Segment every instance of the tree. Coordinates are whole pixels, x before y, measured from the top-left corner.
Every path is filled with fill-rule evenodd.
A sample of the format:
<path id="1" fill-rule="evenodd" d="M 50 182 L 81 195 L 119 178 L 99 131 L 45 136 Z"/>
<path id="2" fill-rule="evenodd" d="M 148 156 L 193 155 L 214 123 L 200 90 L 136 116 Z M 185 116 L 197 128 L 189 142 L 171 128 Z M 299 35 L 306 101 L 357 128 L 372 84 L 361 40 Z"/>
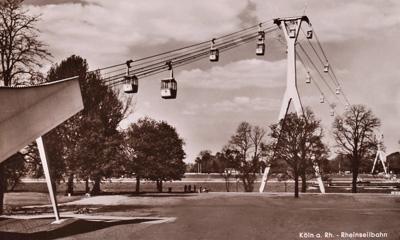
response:
<path id="1" fill-rule="evenodd" d="M 395 173 L 395 174 L 399 174 L 400 172 L 400 152 L 396 152 L 389 154 L 387 157 L 387 162 L 389 171 Z"/>
<path id="2" fill-rule="evenodd" d="M 374 132 L 380 125 L 380 120 L 376 117 L 374 115 L 371 110 L 367 109 L 364 105 L 354 105 L 341 116 L 336 117 L 333 124 L 333 135 L 337 144 L 338 152 L 344 154 L 349 157 L 351 161 L 352 179 L 352 192 L 357 193 L 357 181 L 360 165 L 369 159 L 372 159 L 377 150 L 377 141 Z"/>
<path id="3" fill-rule="evenodd" d="M 237 169 L 239 172 L 239 176 L 244 186 L 245 192 L 252 192 L 254 188 L 254 183 L 257 178 L 257 175 L 260 169 L 261 164 L 261 160 L 266 157 L 266 145 L 264 141 L 265 134 L 265 130 L 260 127 L 256 126 L 251 126 L 248 122 L 243 122 L 239 124 L 235 134 L 231 138 L 228 145 L 226 147 L 230 152 L 231 156 L 236 163 Z"/>
<path id="4" fill-rule="evenodd" d="M 183 161 L 185 154 L 183 148 L 184 142 L 179 136 L 175 128 L 163 121 L 158 121 L 148 118 L 142 118 L 136 123 L 130 125 L 126 132 L 126 151 L 128 154 L 127 164 L 125 166 L 126 173 L 135 175 L 136 179 L 136 191 L 139 192 L 140 182 L 141 179 L 146 179 L 156 181 L 158 191 L 162 193 L 162 185 L 163 181 L 180 180 L 183 176 L 185 172 L 185 164 Z"/>
<path id="5" fill-rule="evenodd" d="M 226 190 L 228 193 L 230 190 L 230 179 L 235 176 L 236 172 L 236 170 L 239 166 L 238 165 L 236 160 L 235 162 L 235 156 L 229 148 L 224 148 L 221 152 L 217 152 L 215 156 L 215 158 L 218 162 L 219 164 L 219 168 L 218 172 L 224 177 Z"/>
<path id="6" fill-rule="evenodd" d="M 37 72 L 36 69 L 42 67 L 42 59 L 48 59 L 51 55 L 46 48 L 46 45 L 38 39 L 39 35 L 39 30 L 35 27 L 36 23 L 40 20 L 39 16 L 30 16 L 27 11 L 23 9 L 22 4 L 23 0 L 5 0 L 0 2 L 0 57 L 1 67 L 0 75 L 4 82 L 5 86 L 17 85 L 29 81 L 37 76 Z"/>
<path id="7" fill-rule="evenodd" d="M 89 191 L 88 179 L 94 180 L 94 184 L 92 190 L 92 194 L 98 194 L 100 191 L 100 184 L 102 177 L 109 177 L 120 170 L 121 152 L 121 147 L 123 139 L 121 134 L 117 129 L 120 122 L 124 116 L 124 110 L 122 102 L 118 99 L 117 94 L 110 87 L 106 86 L 99 75 L 94 72 L 88 72 L 88 65 L 85 59 L 78 56 L 73 55 L 50 68 L 47 77 L 47 81 L 50 82 L 75 76 L 77 76 L 80 83 L 81 90 L 84 106 L 83 110 L 45 135 L 43 139 L 46 146 L 52 178 L 55 183 L 68 176 L 67 192 L 73 194 L 73 177 L 78 177 L 86 181 L 86 191 Z"/>
<path id="8" fill-rule="evenodd" d="M 314 173 L 314 164 L 320 164 L 326 157 L 327 153 L 327 149 L 322 142 L 323 131 L 320 125 L 320 121 L 316 120 L 314 115 L 311 110 L 307 109 L 304 116 L 299 117 L 295 114 L 288 114 L 284 120 L 281 120 L 279 124 L 275 124 L 271 126 L 271 137 L 276 140 L 272 143 L 275 154 L 273 160 L 271 163 L 273 168 L 280 168 L 280 172 L 287 173 L 294 179 L 295 183 L 294 194 L 296 198 L 299 196 L 299 176 L 302 180 L 302 190 L 306 192 L 306 187 L 307 175 L 315 176 Z"/>
<path id="9" fill-rule="evenodd" d="M 50 70 L 49 76 L 53 75 L 67 77 L 66 74 L 77 74 L 72 71 L 77 64 L 78 69 L 85 69 L 85 73 L 80 80 L 81 89 L 84 106 L 85 109 L 65 123 L 69 133 L 67 145 L 70 145 L 69 162 L 70 173 L 74 172 L 79 177 L 87 182 L 89 178 L 95 181 L 91 193 L 97 195 L 100 191 L 100 183 L 103 177 L 109 177 L 121 170 L 120 166 L 123 137 L 118 130 L 119 123 L 124 117 L 126 108 L 124 108 L 116 93 L 109 86 L 105 85 L 100 76 L 95 72 L 87 73 L 88 67 L 85 60 L 77 56 L 72 56 L 61 64 L 53 74 Z"/>
<path id="10" fill-rule="evenodd" d="M 5 178 L 3 178 L 7 181 L 2 184 L 5 188 L 4 191 L 13 191 L 14 189 L 20 181 L 21 178 L 27 173 L 27 169 L 25 167 L 25 161 L 24 156 L 22 153 L 18 152 L 19 153 L 15 154 L 8 159 L 5 163 Z"/>
<path id="11" fill-rule="evenodd" d="M 40 74 L 35 70 L 42 66 L 42 60 L 47 59 L 51 56 L 44 43 L 38 40 L 39 32 L 34 26 L 39 20 L 39 16 L 29 16 L 27 11 L 23 9 L 22 4 L 23 0 L 5 0 L 0 2 L 0 81 L 3 81 L 3 86 L 12 86 L 40 80 Z M 5 178 L 5 173 L 6 169 L 4 165 L 7 160 L 0 164 L 0 183 L 7 182 Z M 4 195 L 3 191 L 4 187 L 0 187 L 0 215 L 2 212 Z"/>
<path id="12" fill-rule="evenodd" d="M 213 169 L 214 157 L 211 151 L 209 150 L 202 150 L 196 158 L 195 161 L 196 164 L 200 165 L 200 169 L 201 173 L 208 173 L 215 172 L 215 171 L 214 167 Z"/>

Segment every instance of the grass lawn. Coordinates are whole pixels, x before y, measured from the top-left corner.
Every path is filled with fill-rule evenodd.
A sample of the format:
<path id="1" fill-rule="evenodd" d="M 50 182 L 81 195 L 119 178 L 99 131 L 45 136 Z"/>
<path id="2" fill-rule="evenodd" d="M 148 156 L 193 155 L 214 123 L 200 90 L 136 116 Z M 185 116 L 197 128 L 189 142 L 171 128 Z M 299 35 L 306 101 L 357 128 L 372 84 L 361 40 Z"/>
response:
<path id="1" fill-rule="evenodd" d="M 300 234 L 320 234 L 331 233 L 333 237 L 320 239 L 367 239 L 342 237 L 342 233 L 348 234 L 357 233 L 379 232 L 387 234 L 385 238 L 371 238 L 375 239 L 400 239 L 400 197 L 387 194 L 306 194 L 295 200 L 291 194 L 247 193 L 162 194 L 151 194 L 140 195 L 110 195 L 87 198 L 68 203 L 72 206 L 92 206 L 97 209 L 88 215 L 99 215 L 173 217 L 177 218 L 174 222 L 158 224 L 140 224 L 132 222 L 92 222 L 71 220 L 57 227 L 48 225 L 42 220 L 14 220 L 0 219 L 0 239 L 57 239 L 62 236 L 68 239 L 161 239 L 165 240 L 208 239 L 227 239 L 231 240 L 254 239 L 306 239 Z"/>

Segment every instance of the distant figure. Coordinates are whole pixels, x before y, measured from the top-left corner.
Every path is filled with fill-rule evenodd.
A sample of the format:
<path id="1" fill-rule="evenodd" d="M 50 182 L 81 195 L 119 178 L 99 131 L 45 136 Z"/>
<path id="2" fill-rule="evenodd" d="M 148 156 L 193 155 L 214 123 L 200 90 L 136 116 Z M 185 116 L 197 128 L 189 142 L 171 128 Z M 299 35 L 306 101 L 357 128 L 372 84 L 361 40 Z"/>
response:
<path id="1" fill-rule="evenodd" d="M 194 187 L 193 191 L 196 192 L 196 185 L 194 185 Z"/>
<path id="2" fill-rule="evenodd" d="M 188 187 L 188 191 L 190 194 L 191 190 L 191 185 L 189 185 Z"/>
<path id="3" fill-rule="evenodd" d="M 186 194 L 187 190 L 187 185 L 184 185 L 184 191 Z"/>
<path id="4" fill-rule="evenodd" d="M 203 189 L 201 185 L 199 188 L 199 193 L 202 193 Z"/>

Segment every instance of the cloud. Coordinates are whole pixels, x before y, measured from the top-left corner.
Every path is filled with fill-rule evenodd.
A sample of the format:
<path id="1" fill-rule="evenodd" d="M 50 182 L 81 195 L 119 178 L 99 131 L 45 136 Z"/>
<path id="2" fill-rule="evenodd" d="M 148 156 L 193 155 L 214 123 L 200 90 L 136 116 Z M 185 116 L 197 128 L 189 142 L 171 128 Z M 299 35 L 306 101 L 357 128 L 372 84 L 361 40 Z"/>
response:
<path id="1" fill-rule="evenodd" d="M 241 26 L 242 22 L 239 16 L 241 12 L 245 10 L 247 5 L 247 1 L 239 1 L 232 5 L 229 0 L 221 0 L 217 1 L 211 0 L 198 1 L 172 0 L 167 1 L 161 0 L 134 1 L 128 0 L 112 1 L 108 0 L 86 0 L 86 4 L 82 4 L 82 1 L 59 1 L 54 4 L 46 4 L 42 0 L 39 5 L 26 5 L 32 14 L 42 14 L 42 20 L 38 26 L 42 33 L 41 37 L 49 44 L 54 55 L 63 56 L 78 53 L 97 65 L 108 63 L 117 63 L 132 57 L 131 49 L 138 48 L 148 48 L 173 41 L 186 42 L 197 42 L 206 40 L 218 35 L 236 30 Z"/>
<path id="2" fill-rule="evenodd" d="M 245 96 L 238 96 L 231 99 L 208 104 L 204 103 L 200 104 L 194 103 L 190 103 L 186 104 L 185 108 L 182 113 L 185 115 L 202 115 L 209 114 L 234 113 L 252 113 L 256 112 L 277 111 L 280 105 L 280 100 L 272 98 L 256 97 L 253 98 Z"/>
<path id="3" fill-rule="evenodd" d="M 256 14 L 260 20 L 266 20 L 273 18 L 287 16 L 298 16 L 303 14 L 303 10 L 309 16 L 314 28 L 323 41 L 339 41 L 357 38 L 363 38 L 380 37 L 370 33 L 375 31 L 390 34 L 389 28 L 393 30 L 398 29 L 400 22 L 399 14 L 400 10 L 400 1 L 392 0 L 385 1 L 363 0 L 352 0 L 354 1 L 340 0 L 333 1 L 323 0 L 295 1 L 284 0 L 280 1 L 251 0 L 252 3 L 256 5 Z"/>
<path id="4" fill-rule="evenodd" d="M 247 59 L 233 62 L 223 66 L 216 66 L 206 70 L 194 69 L 181 71 L 177 77 L 178 81 L 185 86 L 190 86 L 198 88 L 227 89 L 239 89 L 245 87 L 251 87 L 272 88 L 285 86 L 285 76 L 286 62 L 285 60 L 273 62 L 255 59 Z"/>

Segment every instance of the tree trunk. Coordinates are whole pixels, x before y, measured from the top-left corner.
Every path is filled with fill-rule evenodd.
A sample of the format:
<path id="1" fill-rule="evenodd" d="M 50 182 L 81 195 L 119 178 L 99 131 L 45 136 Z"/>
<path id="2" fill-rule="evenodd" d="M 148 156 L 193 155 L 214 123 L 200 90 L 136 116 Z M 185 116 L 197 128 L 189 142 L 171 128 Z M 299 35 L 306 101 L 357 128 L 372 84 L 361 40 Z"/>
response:
<path id="1" fill-rule="evenodd" d="M 100 186 L 101 178 L 102 177 L 95 177 L 94 180 L 94 182 L 91 193 L 92 195 L 96 195 L 100 194 L 101 190 Z"/>
<path id="2" fill-rule="evenodd" d="M 158 180 L 156 181 L 158 193 L 159 191 L 161 193 L 163 190 L 162 184 L 162 180 Z"/>
<path id="3" fill-rule="evenodd" d="M 307 173 L 303 172 L 301 174 L 301 183 L 302 183 L 301 187 L 301 191 L 302 193 L 306 193 L 307 189 L 307 183 L 306 174 Z"/>
<path id="4" fill-rule="evenodd" d="M 297 198 L 299 197 L 299 183 L 298 179 L 299 181 L 298 170 L 296 169 L 294 169 L 294 179 L 295 183 L 294 190 L 294 197 Z"/>
<path id="5" fill-rule="evenodd" d="M 4 187 L 5 179 L 4 175 L 5 173 L 4 162 L 2 163 L 0 163 L 0 215 L 3 214 L 3 205 L 4 197 L 5 185 Z"/>
<path id="6" fill-rule="evenodd" d="M 352 179 L 352 193 L 357 193 L 357 185 L 358 171 L 354 169 L 353 168 Z"/>
<path id="7" fill-rule="evenodd" d="M 135 188 L 136 193 L 140 193 L 140 177 L 136 177 L 136 190 Z"/>
<path id="8" fill-rule="evenodd" d="M 252 192 L 253 190 L 253 183 L 249 181 L 251 180 L 249 180 L 244 178 L 242 181 L 243 183 L 245 192 Z"/>
<path id="9" fill-rule="evenodd" d="M 74 178 L 74 174 L 70 174 L 68 178 L 67 185 L 66 195 L 71 194 L 69 195 L 73 195 L 74 189 L 74 182 L 73 184 Z"/>
<path id="10" fill-rule="evenodd" d="M 87 177 L 85 180 L 85 194 L 89 193 L 90 191 L 89 184 L 89 180 Z"/>
<path id="11" fill-rule="evenodd" d="M 230 186 L 229 177 L 225 177 L 225 183 L 226 191 L 229 192 L 230 192 Z"/>

